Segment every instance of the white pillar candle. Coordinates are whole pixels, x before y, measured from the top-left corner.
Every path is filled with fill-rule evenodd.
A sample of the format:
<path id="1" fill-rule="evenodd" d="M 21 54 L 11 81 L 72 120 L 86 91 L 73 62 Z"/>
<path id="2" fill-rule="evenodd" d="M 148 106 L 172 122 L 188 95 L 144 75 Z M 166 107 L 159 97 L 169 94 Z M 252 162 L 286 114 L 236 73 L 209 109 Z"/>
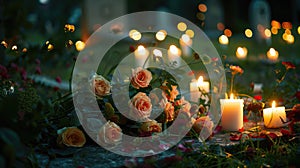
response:
<path id="1" fill-rule="evenodd" d="M 175 67 L 179 67 L 181 63 L 181 57 L 180 59 L 181 51 L 178 47 L 177 47 L 174 45 L 170 45 L 169 49 L 168 50 L 168 58 L 170 62 L 174 62 L 176 61 L 177 63 Z"/>
<path id="2" fill-rule="evenodd" d="M 198 79 L 198 80 L 193 79 L 190 84 L 190 100 L 194 102 L 198 102 L 201 95 L 202 95 L 200 91 L 199 92 L 199 88 L 202 92 L 203 91 L 207 93 L 209 93 L 210 89 L 210 87 L 209 82 L 205 81 L 203 81 L 203 76 L 200 76 Z"/>
<path id="3" fill-rule="evenodd" d="M 200 90 L 205 92 L 208 93 L 209 93 L 210 87 L 209 82 L 203 80 L 203 76 L 200 76 L 198 79 L 197 85 L 200 89 Z"/>
<path id="4" fill-rule="evenodd" d="M 200 93 L 198 87 L 197 83 L 198 84 L 197 80 L 193 79 L 190 84 L 190 100 L 193 102 L 197 102 L 199 101 Z"/>
<path id="5" fill-rule="evenodd" d="M 220 99 L 221 109 L 221 115 L 222 113 L 221 122 L 222 128 L 229 131 L 239 131 L 242 127 L 243 129 L 243 103 L 244 103 L 243 99 L 235 99 L 233 98 L 233 94 L 231 94 L 230 99 Z"/>
<path id="6" fill-rule="evenodd" d="M 149 51 L 144 47 L 145 46 L 139 45 L 137 49 L 134 51 L 135 59 L 135 63 L 137 67 L 143 67 L 144 64 L 146 68 L 147 66 L 148 68 L 148 65 L 149 60 L 147 60 L 147 59 L 149 55 Z"/>
<path id="7" fill-rule="evenodd" d="M 275 107 L 275 101 L 273 101 L 272 106 L 271 108 L 267 108 L 263 110 L 264 125 L 268 128 L 276 128 L 283 127 L 284 125 L 283 121 L 281 120 L 286 121 L 286 116 L 285 107 L 283 106 L 279 107 Z M 280 118 L 281 116 L 282 120 Z"/>

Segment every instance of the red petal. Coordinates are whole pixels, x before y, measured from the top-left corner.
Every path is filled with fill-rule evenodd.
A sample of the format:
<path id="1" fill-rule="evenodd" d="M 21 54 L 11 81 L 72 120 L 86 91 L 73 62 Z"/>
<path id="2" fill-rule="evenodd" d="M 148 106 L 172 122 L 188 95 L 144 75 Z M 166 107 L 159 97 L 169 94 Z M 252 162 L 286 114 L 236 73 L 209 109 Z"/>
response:
<path id="1" fill-rule="evenodd" d="M 242 134 L 237 135 L 239 134 L 234 134 L 236 135 L 232 135 L 230 138 L 231 141 L 239 141 L 241 139 L 242 135 Z"/>
<path id="2" fill-rule="evenodd" d="M 281 129 L 280 132 L 285 136 L 290 136 L 291 134 L 289 130 L 285 129 Z"/>
<path id="3" fill-rule="evenodd" d="M 244 131 L 244 127 L 241 128 L 237 131 L 242 132 Z"/>
<path id="4" fill-rule="evenodd" d="M 273 139 L 277 138 L 277 135 L 275 133 L 271 133 L 267 135 Z"/>
<path id="5" fill-rule="evenodd" d="M 249 121 L 247 117 L 248 116 L 243 116 L 243 122 L 248 122 Z"/>

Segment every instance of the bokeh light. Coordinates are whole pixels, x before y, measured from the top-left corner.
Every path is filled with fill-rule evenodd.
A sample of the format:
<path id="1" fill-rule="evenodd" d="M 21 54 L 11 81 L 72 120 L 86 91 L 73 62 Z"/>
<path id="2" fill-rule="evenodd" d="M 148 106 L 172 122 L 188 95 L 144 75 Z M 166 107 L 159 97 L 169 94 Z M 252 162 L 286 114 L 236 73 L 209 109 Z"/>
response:
<path id="1" fill-rule="evenodd" d="M 202 12 L 206 12 L 207 10 L 207 6 L 204 4 L 199 4 L 198 7 L 199 11 Z"/>
<path id="2" fill-rule="evenodd" d="M 277 29 L 280 29 L 281 27 L 281 26 L 280 22 L 276 21 L 277 20 L 272 20 L 271 22 L 271 26 Z"/>
<path id="3" fill-rule="evenodd" d="M 221 35 L 219 38 L 219 43 L 225 45 L 227 45 L 229 42 L 228 37 L 224 35 Z"/>
<path id="4" fill-rule="evenodd" d="M 265 29 L 264 32 L 265 36 L 268 38 L 272 37 L 271 36 L 271 31 L 269 29 Z"/>
<path id="5" fill-rule="evenodd" d="M 282 24 L 282 28 L 285 29 L 292 29 L 292 25 L 291 22 L 283 22 Z"/>
<path id="6" fill-rule="evenodd" d="M 245 31 L 245 36 L 249 38 L 251 38 L 253 34 L 252 31 L 253 30 L 247 29 Z"/>
<path id="7" fill-rule="evenodd" d="M 64 30 L 66 31 L 64 32 L 74 32 L 75 30 L 75 26 L 70 24 L 65 24 Z"/>
<path id="8" fill-rule="evenodd" d="M 227 37 L 231 37 L 232 35 L 232 31 L 230 29 L 226 29 L 225 28 L 224 33 Z"/>
<path id="9" fill-rule="evenodd" d="M 288 34 L 286 38 L 286 42 L 290 44 L 294 43 L 294 36 L 290 34 Z"/>
<path id="10" fill-rule="evenodd" d="M 278 29 L 276 27 L 272 27 L 271 30 L 272 34 L 276 35 L 277 33 L 278 35 Z"/>
<path id="11" fill-rule="evenodd" d="M 77 51 L 82 51 L 85 47 L 85 43 L 84 42 L 79 40 L 79 42 L 78 40 L 75 44 Z"/>
<path id="12" fill-rule="evenodd" d="M 8 47 L 8 44 L 4 41 L 2 41 L 1 44 L 2 45 L 6 48 Z"/>
<path id="13" fill-rule="evenodd" d="M 187 29 L 187 25 L 183 22 L 179 22 L 181 23 L 178 23 L 177 27 L 179 31 L 185 31 Z"/>
<path id="14" fill-rule="evenodd" d="M 166 38 L 167 34 L 167 32 L 165 30 L 161 30 L 157 32 L 155 37 L 156 37 L 157 40 L 162 41 Z"/>
<path id="15" fill-rule="evenodd" d="M 47 49 L 49 51 L 53 50 L 54 48 L 55 47 L 51 44 L 48 44 Z"/>
<path id="16" fill-rule="evenodd" d="M 189 29 L 187 30 L 186 30 L 185 34 L 186 34 L 191 38 L 195 37 L 194 36 L 194 31 L 190 29 Z"/>
<path id="17" fill-rule="evenodd" d="M 16 51 L 18 49 L 17 45 L 13 45 L 12 48 L 13 51 Z"/>
<path id="18" fill-rule="evenodd" d="M 196 16 L 199 20 L 204 21 L 205 19 L 205 14 L 200 12 L 199 11 L 196 15 Z"/>
<path id="19" fill-rule="evenodd" d="M 136 41 L 140 40 L 142 36 L 140 32 L 134 29 L 132 30 L 130 30 L 129 35 L 129 37 Z"/>
<path id="20" fill-rule="evenodd" d="M 221 31 L 223 31 L 225 28 L 224 24 L 220 22 L 217 24 L 217 29 Z"/>
<path id="21" fill-rule="evenodd" d="M 245 59 L 247 56 L 248 51 L 246 47 L 238 47 L 236 51 L 236 57 L 239 59 Z"/>

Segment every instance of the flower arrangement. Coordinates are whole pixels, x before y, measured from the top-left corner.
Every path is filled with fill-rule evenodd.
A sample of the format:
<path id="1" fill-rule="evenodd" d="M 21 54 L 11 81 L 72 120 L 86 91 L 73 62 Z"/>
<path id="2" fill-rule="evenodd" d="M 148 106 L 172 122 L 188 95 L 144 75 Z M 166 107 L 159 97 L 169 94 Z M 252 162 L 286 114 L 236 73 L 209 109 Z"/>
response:
<path id="1" fill-rule="evenodd" d="M 174 120 L 178 120 L 180 125 L 190 127 L 194 124 L 193 132 L 199 135 L 202 130 L 211 135 L 214 124 L 205 112 L 206 110 L 203 105 L 193 104 L 186 100 L 182 95 L 178 86 L 171 74 L 161 69 L 136 67 L 138 68 L 132 69 L 129 81 L 129 91 L 130 99 L 128 103 L 128 112 L 123 114 L 119 112 L 115 105 L 111 102 L 111 98 L 110 90 L 113 86 L 102 76 L 95 73 L 90 80 L 92 93 L 97 97 L 99 107 L 104 110 L 104 115 L 108 121 L 98 130 L 97 139 L 98 143 L 107 147 L 116 147 L 122 139 L 122 134 L 127 134 L 139 137 L 147 137 L 164 131 L 172 124 Z M 190 121 L 187 123 L 184 121 Z"/>

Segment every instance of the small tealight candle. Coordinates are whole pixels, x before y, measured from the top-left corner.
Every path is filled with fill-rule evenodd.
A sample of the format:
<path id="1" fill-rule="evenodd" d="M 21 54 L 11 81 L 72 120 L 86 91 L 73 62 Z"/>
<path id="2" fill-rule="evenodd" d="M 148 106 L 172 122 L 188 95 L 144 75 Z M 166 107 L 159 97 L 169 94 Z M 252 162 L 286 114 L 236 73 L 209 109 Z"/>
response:
<path id="1" fill-rule="evenodd" d="M 246 47 L 238 47 L 236 51 L 236 57 L 239 59 L 245 59 L 247 56 L 248 51 Z"/>
<path id="2" fill-rule="evenodd" d="M 232 93 L 230 96 L 230 99 L 220 99 L 221 111 L 222 116 L 221 119 L 221 123 L 222 127 L 224 130 L 233 131 L 238 131 L 243 128 L 243 106 L 244 100 L 242 99 L 234 99 L 234 95 Z"/>
<path id="3" fill-rule="evenodd" d="M 175 61 L 177 62 L 176 67 L 179 67 L 181 63 L 181 57 L 180 59 L 181 51 L 178 47 L 177 47 L 174 45 L 170 45 L 169 49 L 168 50 L 168 58 L 170 62 L 175 62 Z"/>
<path id="4" fill-rule="evenodd" d="M 279 107 L 275 107 L 276 104 L 274 100 L 272 103 L 272 107 L 271 108 L 267 108 L 263 110 L 264 125 L 268 128 L 279 128 L 284 126 L 284 124 L 281 120 L 286 121 L 286 116 L 285 107 L 283 106 Z"/>
<path id="5" fill-rule="evenodd" d="M 149 54 L 149 52 L 144 46 L 140 45 L 139 45 L 137 49 L 134 52 L 135 58 L 135 62 L 137 67 L 143 67 L 144 63 L 146 68 L 148 64 L 147 58 Z M 144 62 L 147 61 L 146 63 Z"/>
<path id="6" fill-rule="evenodd" d="M 199 92 L 199 88 L 202 92 L 203 91 L 207 93 L 209 93 L 210 89 L 210 87 L 209 82 L 205 81 L 203 81 L 203 76 L 200 76 L 197 81 L 194 78 L 190 84 L 190 100 L 194 102 L 198 102 L 201 95 L 200 90 Z"/>

